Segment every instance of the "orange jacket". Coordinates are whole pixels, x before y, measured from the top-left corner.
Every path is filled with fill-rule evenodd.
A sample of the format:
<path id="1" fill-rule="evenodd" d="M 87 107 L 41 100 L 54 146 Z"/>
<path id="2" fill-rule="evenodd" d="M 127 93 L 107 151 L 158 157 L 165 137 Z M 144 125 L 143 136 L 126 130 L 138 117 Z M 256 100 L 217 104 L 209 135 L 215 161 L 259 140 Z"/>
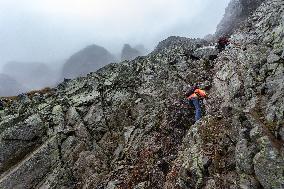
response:
<path id="1" fill-rule="evenodd" d="M 204 90 L 198 89 L 196 89 L 193 94 L 186 98 L 190 99 L 194 98 L 203 97 L 203 98 L 207 96 L 207 95 Z"/>

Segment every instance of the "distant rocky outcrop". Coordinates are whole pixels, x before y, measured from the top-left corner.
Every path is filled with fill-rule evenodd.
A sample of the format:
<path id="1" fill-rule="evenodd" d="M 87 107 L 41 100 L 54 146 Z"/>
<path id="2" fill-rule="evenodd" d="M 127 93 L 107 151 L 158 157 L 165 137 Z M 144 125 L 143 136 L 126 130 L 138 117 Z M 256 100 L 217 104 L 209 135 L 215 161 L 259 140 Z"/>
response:
<path id="1" fill-rule="evenodd" d="M 12 99 L 0 112 L 0 188 L 10 189 L 17 188 L 52 188 L 71 188 L 140 189 L 282 189 L 284 182 L 284 63 L 282 56 L 284 43 L 284 4 L 283 0 L 266 0 L 245 22 L 242 26 L 233 32 L 230 39 L 233 43 L 223 51 L 217 54 L 206 40 L 180 37 L 170 37 L 162 41 L 153 52 L 146 56 L 115 64 L 110 64 L 84 77 L 64 81 L 56 87 L 36 95 L 28 95 L 24 98 Z M 184 89 L 190 84 L 203 83 L 209 98 L 202 103 L 203 117 L 198 122 L 194 122 L 194 108 L 185 102 Z M 193 53 L 197 58 L 190 58 Z M 211 55 L 217 57 L 210 59 Z"/>
<path id="2" fill-rule="evenodd" d="M 36 62 L 10 62 L 3 66 L 3 73 L 10 76 L 12 78 L 13 78 L 19 82 L 27 89 L 31 90 L 38 89 L 50 86 L 54 86 L 57 80 L 58 80 L 58 76 L 55 71 L 54 71 L 45 64 L 44 63 Z"/>
<path id="3" fill-rule="evenodd" d="M 142 52 L 141 52 L 142 50 L 146 51 L 145 48 L 143 49 L 143 46 L 139 46 L 137 47 L 141 50 L 140 52 L 138 49 L 134 48 L 132 48 L 129 44 L 125 44 L 123 47 L 121 54 L 121 61 L 128 60 L 132 60 L 139 56 L 140 56 L 144 53 Z"/>
<path id="4" fill-rule="evenodd" d="M 65 78 L 75 78 L 81 76 L 87 75 L 88 73 L 93 72 L 106 65 L 112 62 L 115 62 L 115 59 L 113 55 L 104 48 L 100 46 L 96 45 L 90 45 L 71 56 L 66 62 L 63 67 L 62 74 L 62 79 Z"/>
<path id="5" fill-rule="evenodd" d="M 218 37 L 225 35 L 231 35 L 235 29 L 237 29 L 241 23 L 243 21 L 246 19 L 266 0 L 231 0 L 231 1 L 226 9 L 225 14 L 222 20 L 217 27 L 217 29 L 215 35 Z"/>
<path id="6" fill-rule="evenodd" d="M 3 96 L 11 96 L 19 94 L 24 91 L 24 87 L 14 79 L 9 76 L 4 74 L 0 74 L 0 97 Z"/>

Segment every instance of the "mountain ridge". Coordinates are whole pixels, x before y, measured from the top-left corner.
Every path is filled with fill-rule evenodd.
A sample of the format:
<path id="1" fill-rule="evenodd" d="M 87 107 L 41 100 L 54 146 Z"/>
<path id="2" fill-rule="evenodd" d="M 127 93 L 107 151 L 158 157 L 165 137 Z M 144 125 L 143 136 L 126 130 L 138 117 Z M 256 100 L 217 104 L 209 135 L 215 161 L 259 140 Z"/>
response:
<path id="1" fill-rule="evenodd" d="M 211 43 L 201 39 L 191 39 L 173 36 L 161 42 L 153 52 L 146 56 L 115 64 L 110 64 L 86 76 L 64 81 L 55 88 L 44 93 L 27 96 L 17 100 L 0 112 L 0 150 L 5 153 L 0 153 L 0 188 L 90 188 L 123 189 L 133 188 L 137 189 L 156 188 L 176 189 L 199 188 L 209 189 L 222 188 L 282 188 L 284 181 L 283 176 L 284 164 L 283 145 L 277 148 L 277 144 L 283 144 L 284 139 L 283 116 L 284 104 L 283 99 L 284 67 L 282 58 L 284 42 L 284 22 L 283 18 L 284 4 L 282 0 L 267 0 L 258 7 L 230 37 L 231 44 L 223 51 L 218 54 L 212 50 Z M 184 96 L 183 91 L 187 85 L 196 83 L 204 84 L 209 95 L 203 106 L 205 116 L 194 124 L 194 109 L 183 104 Z M 198 55 L 198 59 L 191 59 L 191 54 Z M 218 56 L 213 60 L 209 60 L 210 55 Z M 13 175 L 5 176 L 12 171 Z"/>

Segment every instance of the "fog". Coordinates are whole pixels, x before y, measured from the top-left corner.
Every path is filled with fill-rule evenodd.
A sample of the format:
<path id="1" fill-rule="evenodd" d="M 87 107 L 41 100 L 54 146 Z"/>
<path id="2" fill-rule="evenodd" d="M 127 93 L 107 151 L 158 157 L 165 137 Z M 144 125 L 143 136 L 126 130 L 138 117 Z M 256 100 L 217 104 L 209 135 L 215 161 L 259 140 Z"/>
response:
<path id="1" fill-rule="evenodd" d="M 190 37 L 203 37 L 210 33 L 214 33 L 217 25 L 221 19 L 230 0 L 149 0 L 42 0 L 27 0 L 23 1 L 15 0 L 0 0 L 0 71 L 3 70 L 3 66 L 9 62 L 35 62 L 44 63 L 58 69 L 70 56 L 89 45 L 95 44 L 103 47 L 113 54 L 119 56 L 124 44 L 127 43 L 133 46 L 143 44 L 147 50 L 151 50 L 156 46 L 158 42 L 170 36 L 174 35 Z"/>

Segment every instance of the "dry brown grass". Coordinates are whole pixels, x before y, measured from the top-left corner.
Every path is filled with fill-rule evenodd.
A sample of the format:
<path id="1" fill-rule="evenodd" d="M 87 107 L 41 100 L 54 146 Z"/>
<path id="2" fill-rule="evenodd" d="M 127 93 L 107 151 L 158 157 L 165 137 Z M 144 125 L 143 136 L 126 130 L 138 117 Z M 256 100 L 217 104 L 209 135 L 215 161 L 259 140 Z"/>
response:
<path id="1" fill-rule="evenodd" d="M 45 87 L 47 88 L 44 88 L 40 90 L 35 90 L 25 93 L 30 97 L 32 97 L 36 95 L 34 94 L 38 94 L 42 95 L 46 94 L 50 94 L 54 91 L 49 87 Z"/>
<path id="2" fill-rule="evenodd" d="M 45 88 L 39 90 L 35 90 L 27 92 L 26 94 L 29 98 L 33 98 L 36 94 L 45 95 L 45 94 L 50 95 L 52 95 L 54 91 L 54 90 L 49 87 L 45 87 Z M 9 96 L 5 97 L 0 97 L 0 101 L 1 99 L 5 107 L 9 107 L 14 103 L 12 102 L 17 101 L 19 100 L 19 96 Z"/>
<path id="3" fill-rule="evenodd" d="M 222 147 L 220 145 L 220 141 L 221 141 L 228 136 L 225 134 L 227 133 L 226 129 L 227 131 L 226 125 L 223 120 L 211 119 L 208 124 L 205 124 L 201 125 L 200 129 L 199 129 L 201 137 L 203 142 L 202 145 L 203 145 L 202 148 L 205 154 L 208 156 L 208 155 L 212 157 L 215 156 Z"/>

